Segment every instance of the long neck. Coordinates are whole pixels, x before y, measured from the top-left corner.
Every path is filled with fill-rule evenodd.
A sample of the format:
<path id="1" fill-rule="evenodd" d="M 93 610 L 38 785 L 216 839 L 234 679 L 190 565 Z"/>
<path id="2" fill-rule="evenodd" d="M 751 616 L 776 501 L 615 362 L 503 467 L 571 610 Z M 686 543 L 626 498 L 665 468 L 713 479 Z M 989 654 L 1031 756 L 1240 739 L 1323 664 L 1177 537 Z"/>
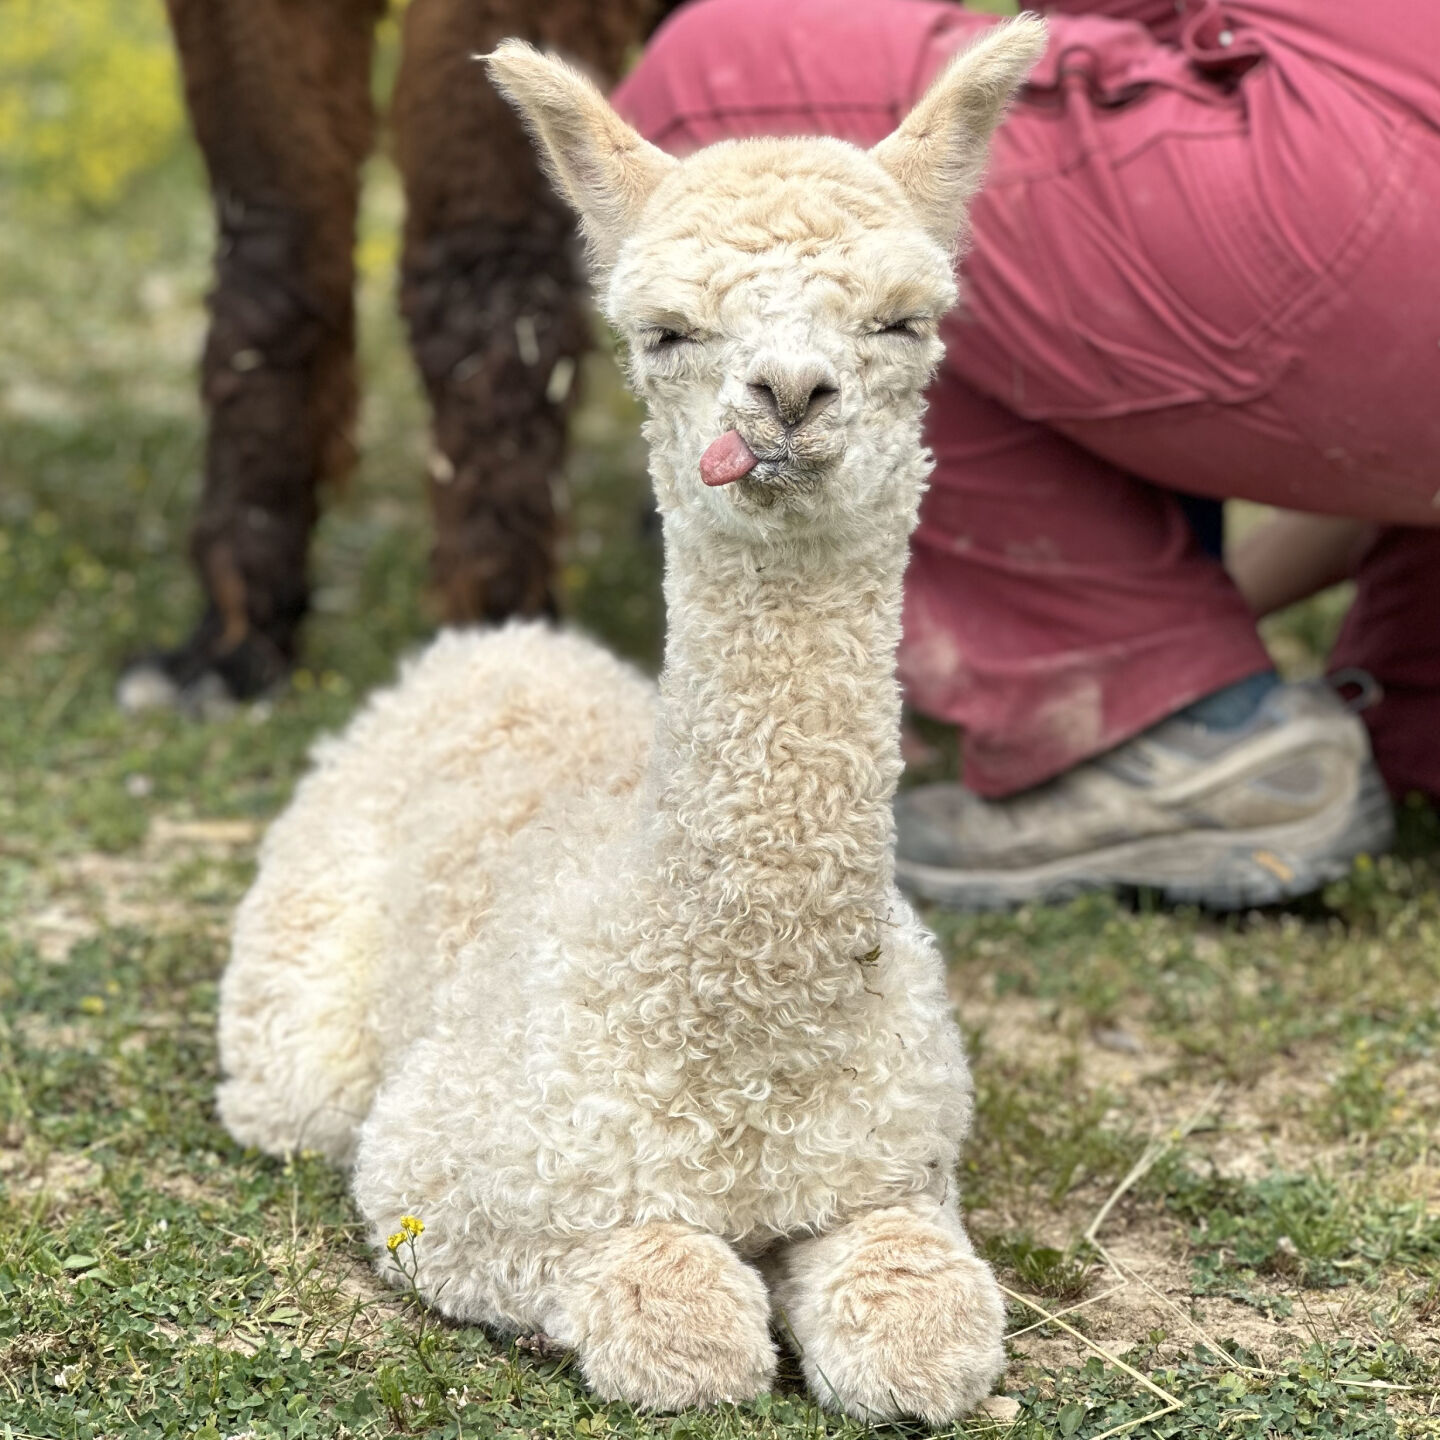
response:
<path id="1" fill-rule="evenodd" d="M 890 803 L 899 774 L 899 694 L 895 673 L 906 537 L 899 529 L 836 549 L 820 546 L 763 552 L 697 530 L 683 516 L 666 523 L 668 636 L 649 786 L 659 919 L 683 951 L 694 995 L 723 1003 L 773 1004 L 784 993 L 809 1005 L 831 1003 L 864 988 L 866 963 L 882 940 L 893 871 Z"/>

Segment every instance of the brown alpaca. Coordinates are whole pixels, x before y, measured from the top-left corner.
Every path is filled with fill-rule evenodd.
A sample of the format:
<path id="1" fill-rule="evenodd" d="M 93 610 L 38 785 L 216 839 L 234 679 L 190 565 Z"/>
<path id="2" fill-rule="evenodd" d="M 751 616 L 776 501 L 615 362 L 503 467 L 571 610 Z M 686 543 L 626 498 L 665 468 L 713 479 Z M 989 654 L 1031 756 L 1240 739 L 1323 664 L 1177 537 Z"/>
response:
<path id="1" fill-rule="evenodd" d="M 209 424 L 203 488 L 190 548 L 208 602 L 197 626 L 179 649 L 137 663 L 122 682 L 122 701 L 191 704 L 220 683 L 234 698 L 256 694 L 288 673 L 308 603 L 307 556 L 321 481 L 341 479 L 354 461 L 354 245 L 360 167 L 372 144 L 375 121 L 370 88 L 374 30 L 386 0 L 166 0 L 184 74 L 187 102 L 214 193 L 219 233 L 201 388 Z M 625 52 L 671 4 L 648 0 L 412 0 L 404 16 L 403 55 L 391 116 L 407 204 L 400 302 L 435 419 L 429 487 L 437 534 L 431 564 L 446 621 L 457 623 L 553 613 L 556 524 L 550 486 L 563 454 L 571 376 L 588 339 L 583 295 L 568 215 L 542 179 L 520 126 L 471 58 L 511 35 L 574 55 L 602 76 L 615 76 Z"/>

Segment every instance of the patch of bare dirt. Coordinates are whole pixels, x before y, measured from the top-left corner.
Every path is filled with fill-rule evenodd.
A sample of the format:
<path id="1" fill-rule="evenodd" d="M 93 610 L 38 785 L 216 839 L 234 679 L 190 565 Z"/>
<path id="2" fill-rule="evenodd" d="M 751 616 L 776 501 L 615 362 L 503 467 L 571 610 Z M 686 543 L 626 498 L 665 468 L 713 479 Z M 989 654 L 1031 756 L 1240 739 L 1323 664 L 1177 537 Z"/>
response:
<path id="1" fill-rule="evenodd" d="M 980 1035 L 979 1067 L 992 1055 L 1047 1071 L 1061 1056 L 1075 1062 L 1075 1085 L 1114 1097 L 1117 1109 L 1159 1141 L 1177 1142 L 1190 1159 L 1235 1179 L 1253 1180 L 1277 1170 L 1296 1172 L 1337 1167 L 1355 1143 L 1321 1136 L 1307 1118 L 1328 1099 L 1335 1052 L 1320 1045 L 1277 1057 L 1248 1084 L 1206 1084 L 1185 1076 L 1180 1054 L 1130 1016 L 1097 1033 L 1067 1021 L 1052 1003 L 1025 997 L 976 996 L 973 992 L 958 998 L 965 1023 Z M 1201 1342 L 1218 1354 L 1239 1344 L 1264 1367 L 1292 1356 L 1316 1339 L 1357 1338 L 1372 1329 L 1371 1312 L 1397 1301 L 1397 1295 L 1355 1286 L 1333 1291 L 1307 1290 L 1272 1276 L 1256 1288 L 1288 1317 L 1231 1297 L 1194 1295 L 1186 1227 L 1152 1206 L 1123 1199 L 1110 1210 L 1095 1237 L 1103 1257 L 1079 1303 L 1027 1297 L 1080 1332 L 1082 1339 L 1045 1322 L 1038 1311 L 1018 1323 L 1009 1389 L 1027 1384 L 1036 1367 L 1080 1366 L 1097 1346 L 1117 1356 L 1162 1334 L 1161 1353 L 1176 1357 Z M 1082 1240 L 1109 1197 L 1086 1187 L 1058 1210 L 1026 1212 L 1026 1225 L 1038 1243 L 1065 1250 Z M 1435 1103 L 1440 1074 L 1428 1059 L 1397 1072 L 1391 1080 L 1415 1114 Z M 1440 1197 L 1440 1171 L 1428 1156 L 1406 1183 L 1409 1193 Z M 1013 1228 L 1015 1217 L 976 1211 L 971 1218 L 981 1234 Z"/>
<path id="2" fill-rule="evenodd" d="M 168 1321 L 157 1318 L 152 1320 L 153 1331 L 169 1340 L 172 1344 L 186 1348 L 194 1346 L 212 1346 L 221 1350 L 249 1357 L 254 1355 L 260 1348 L 260 1341 L 233 1329 L 220 1337 L 209 1327 L 199 1326 L 184 1330 Z"/>
<path id="3" fill-rule="evenodd" d="M 93 851 L 58 858 L 38 882 L 35 907 L 22 913 L 14 928 L 19 938 L 33 942 L 47 962 L 62 963 L 75 945 L 110 927 L 131 927 L 150 931 L 193 928 L 197 918 L 206 919 L 208 908 L 176 898 L 168 881 L 175 867 L 200 858 L 226 862 L 244 856 L 258 843 L 263 827 L 256 821 L 184 819 L 158 815 L 152 821 L 141 849 L 125 856 Z"/>
<path id="4" fill-rule="evenodd" d="M 1178 1051 L 1149 1032 L 1139 1019 L 1129 1018 L 1091 1029 L 1075 1026 L 1052 1002 L 1024 996 L 978 996 L 972 992 L 953 995 L 966 1028 L 979 1032 L 987 1051 L 1008 1057 L 1033 1058 L 1037 1064 L 1050 1064 L 1063 1049 L 1067 1056 L 1073 1051 L 1079 1063 L 1079 1081 L 1087 1089 L 1133 1090 L 1165 1075 L 1180 1058 Z"/>
<path id="5" fill-rule="evenodd" d="M 0 1147 L 0 1184 L 13 1196 L 30 1196 L 45 1192 L 56 1207 L 62 1208 L 97 1189 L 103 1179 L 103 1169 L 99 1164 L 82 1155 L 57 1151 L 46 1151 L 22 1147 Z"/>
<path id="6" fill-rule="evenodd" d="M 1291 1305 L 1291 1315 L 1278 1318 L 1251 1304 L 1225 1296 L 1196 1296 L 1192 1291 L 1183 1228 L 1163 1217 L 1148 1216 L 1130 1220 L 1109 1237 L 1100 1236 L 1105 1262 L 1096 1268 L 1087 1295 L 1074 1304 L 1036 1298 L 1034 1302 L 1081 1333 L 1078 1337 L 1046 1322 L 1038 1310 L 1022 1321 L 1010 1338 L 1015 1357 L 1009 1389 L 1026 1384 L 1031 1368 L 1077 1367 L 1100 1349 L 1117 1357 L 1140 1345 L 1155 1345 L 1164 1358 L 1179 1358 L 1201 1343 L 1218 1356 L 1242 1348 L 1261 1367 L 1277 1365 L 1318 1339 L 1354 1338 L 1365 1331 L 1376 1296 L 1363 1290 L 1315 1291 L 1279 1283 L 1265 1285 L 1265 1295 Z"/>
<path id="7" fill-rule="evenodd" d="M 30 940 L 49 964 L 62 962 L 76 944 L 93 937 L 99 930 L 86 907 L 69 898 L 59 898 L 23 917 L 17 927 L 20 938 Z"/>
<path id="8" fill-rule="evenodd" d="M 167 1173 L 151 1173 L 146 1180 L 150 1188 L 191 1208 L 198 1208 L 205 1203 L 214 1203 L 219 1197 L 188 1173 L 183 1171 L 171 1171 Z"/>

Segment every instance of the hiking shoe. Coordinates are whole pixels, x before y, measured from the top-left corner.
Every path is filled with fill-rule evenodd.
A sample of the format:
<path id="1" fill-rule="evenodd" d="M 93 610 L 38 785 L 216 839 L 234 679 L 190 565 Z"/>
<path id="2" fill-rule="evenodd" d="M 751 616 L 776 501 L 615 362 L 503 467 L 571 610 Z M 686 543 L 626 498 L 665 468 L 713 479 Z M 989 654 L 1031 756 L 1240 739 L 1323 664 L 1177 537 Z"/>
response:
<path id="1" fill-rule="evenodd" d="M 1182 711 L 1112 750 L 1028 791 L 1000 800 L 986 800 L 953 783 L 917 787 L 896 797 L 897 881 L 918 896 L 958 909 L 994 909 L 1036 900 L 1058 900 L 1088 889 L 1150 887 L 1169 899 L 1229 911 L 1302 896 L 1347 873 L 1356 855 L 1385 851 L 1393 840 L 1393 815 L 1385 786 L 1371 756 L 1366 728 L 1327 684 L 1273 684 L 1243 723 L 1218 729 Z"/>

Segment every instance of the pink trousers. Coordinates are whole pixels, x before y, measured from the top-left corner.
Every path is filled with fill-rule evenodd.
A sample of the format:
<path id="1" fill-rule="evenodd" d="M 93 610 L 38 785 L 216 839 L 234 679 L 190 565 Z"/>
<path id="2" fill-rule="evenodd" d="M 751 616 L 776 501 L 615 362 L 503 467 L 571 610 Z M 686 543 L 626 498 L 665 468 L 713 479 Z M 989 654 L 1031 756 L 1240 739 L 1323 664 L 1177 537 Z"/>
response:
<path id="1" fill-rule="evenodd" d="M 1041 781 L 1217 688 L 1269 666 L 1251 615 L 1221 567 L 1198 547 L 1174 491 L 1368 519 L 1387 527 L 1358 575 L 1359 594 L 1331 660 L 1371 671 L 1386 695 L 1367 715 L 1379 760 L 1392 787 L 1440 793 L 1440 438 L 1440 0 L 1186 0 L 1069 0 L 1052 8 L 1052 45 L 1000 135 L 962 269 L 963 303 L 949 324 L 946 362 L 931 391 L 928 437 L 938 459 L 908 570 L 902 676 L 915 707 L 964 728 L 966 784 L 1001 796 Z M 741 134 L 830 132 L 867 146 L 888 133 L 948 57 L 993 21 L 941 0 L 693 0 L 659 32 L 615 101 L 648 138 L 677 153 Z"/>

